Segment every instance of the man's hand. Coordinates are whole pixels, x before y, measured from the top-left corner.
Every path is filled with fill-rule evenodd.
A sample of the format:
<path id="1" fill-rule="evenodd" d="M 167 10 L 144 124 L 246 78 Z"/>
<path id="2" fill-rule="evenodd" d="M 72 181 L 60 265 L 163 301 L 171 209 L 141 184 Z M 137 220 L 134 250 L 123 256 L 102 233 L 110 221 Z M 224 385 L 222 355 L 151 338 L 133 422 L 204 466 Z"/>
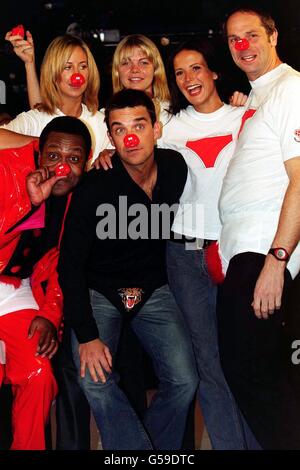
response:
<path id="1" fill-rule="evenodd" d="M 286 263 L 282 261 L 279 261 L 271 255 L 267 255 L 264 266 L 257 280 L 254 292 L 254 298 L 252 304 L 255 314 L 260 319 L 266 319 L 281 307 L 281 301 L 284 282 L 284 272 Z"/>
<path id="2" fill-rule="evenodd" d="M 112 169 L 113 167 L 112 162 L 111 164 L 111 159 L 116 150 L 113 149 L 106 149 L 102 151 L 101 151 L 99 155 L 95 160 L 92 165 L 92 168 L 100 169 L 102 168 L 105 170 Z"/>
<path id="3" fill-rule="evenodd" d="M 80 374 L 83 379 L 85 377 L 86 365 L 88 368 L 91 376 L 94 382 L 98 382 L 98 377 L 102 383 L 106 383 L 106 378 L 103 369 L 108 373 L 112 372 L 111 371 L 112 363 L 112 357 L 110 353 L 109 349 L 100 339 L 96 339 L 79 345 L 80 367 Z"/>
<path id="4" fill-rule="evenodd" d="M 50 195 L 52 188 L 56 182 L 65 176 L 57 176 L 54 174 L 50 173 L 48 167 L 42 167 L 37 170 L 29 174 L 26 181 L 28 194 L 32 204 L 38 206 L 47 199 Z"/>
<path id="5" fill-rule="evenodd" d="M 36 333 L 40 334 L 36 354 L 36 356 L 39 355 L 42 357 L 48 357 L 50 360 L 54 355 L 58 348 L 57 336 L 57 332 L 55 327 L 49 320 L 45 318 L 40 316 L 36 316 L 32 321 L 28 331 L 28 339 L 31 339 Z"/>

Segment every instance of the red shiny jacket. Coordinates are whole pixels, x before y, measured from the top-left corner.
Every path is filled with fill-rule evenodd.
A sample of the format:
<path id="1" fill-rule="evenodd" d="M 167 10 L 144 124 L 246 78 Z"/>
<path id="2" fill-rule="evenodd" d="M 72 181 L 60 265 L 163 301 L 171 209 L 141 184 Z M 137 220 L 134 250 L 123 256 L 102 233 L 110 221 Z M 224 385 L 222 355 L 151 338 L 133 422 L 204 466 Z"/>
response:
<path id="1" fill-rule="evenodd" d="M 35 169 L 34 152 L 36 144 L 32 142 L 26 146 L 15 149 L 0 150 L 0 282 L 2 274 L 17 246 L 24 228 L 24 220 L 30 216 L 32 206 L 26 190 L 26 176 Z M 58 282 L 58 278 L 56 270 L 58 259 L 58 248 L 55 247 L 45 254 L 35 265 L 31 279 L 31 285 L 34 296 L 40 308 L 39 315 L 48 319 L 58 328 L 61 322 L 62 312 L 62 294 Z M 47 284 L 45 293 L 41 284 L 46 281 Z M 41 227 L 39 220 L 35 220 L 35 227 Z M 9 277 L 2 277 L 2 281 L 8 282 Z M 12 279 L 12 283 L 17 284 Z"/>

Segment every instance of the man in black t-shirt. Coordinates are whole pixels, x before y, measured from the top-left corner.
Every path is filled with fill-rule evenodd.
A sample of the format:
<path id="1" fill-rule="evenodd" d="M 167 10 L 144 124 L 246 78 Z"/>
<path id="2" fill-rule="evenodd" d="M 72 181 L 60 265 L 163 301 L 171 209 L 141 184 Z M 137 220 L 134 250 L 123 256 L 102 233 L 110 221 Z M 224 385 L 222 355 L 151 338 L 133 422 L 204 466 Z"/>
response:
<path id="1" fill-rule="evenodd" d="M 156 119 L 153 102 L 145 93 L 134 90 L 124 90 L 113 96 L 106 109 L 106 119 L 110 138 L 116 150 L 114 158 L 114 168 L 107 172 L 91 171 L 85 177 L 80 188 L 75 191 L 66 221 L 59 265 L 60 284 L 63 290 L 65 320 L 73 328 L 73 353 L 75 362 L 80 373 L 80 384 L 90 404 L 100 432 L 104 449 L 180 449 L 188 410 L 196 390 L 198 381 L 190 339 L 184 321 L 167 284 L 164 255 L 165 241 L 170 235 L 172 219 L 187 178 L 187 168 L 182 156 L 175 151 L 155 149 L 155 140 L 160 136 L 160 127 Z M 123 316 L 130 316 L 132 327 L 142 344 L 152 358 L 159 383 L 158 391 L 146 413 L 143 427 L 117 383 L 117 375 L 114 370 L 114 359 L 118 344 Z"/>

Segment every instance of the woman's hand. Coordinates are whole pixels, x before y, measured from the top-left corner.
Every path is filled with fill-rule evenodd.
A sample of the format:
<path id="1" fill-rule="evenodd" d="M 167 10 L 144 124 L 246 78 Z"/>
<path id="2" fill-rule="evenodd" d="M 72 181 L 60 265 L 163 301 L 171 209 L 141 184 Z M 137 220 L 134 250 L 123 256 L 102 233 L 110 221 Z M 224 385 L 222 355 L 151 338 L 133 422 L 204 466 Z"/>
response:
<path id="1" fill-rule="evenodd" d="M 229 103 L 230 105 L 236 107 L 244 106 L 248 98 L 248 95 L 238 91 L 235 91 L 231 97 L 230 96 Z"/>
<path id="2" fill-rule="evenodd" d="M 105 170 L 112 169 L 113 167 L 111 160 L 112 157 L 116 150 L 112 149 L 106 149 L 102 151 L 101 151 L 99 155 L 94 161 L 92 165 L 92 168 L 101 169 L 103 168 Z"/>
<path id="3" fill-rule="evenodd" d="M 34 63 L 35 59 L 34 52 L 34 45 L 32 36 L 30 32 L 26 30 L 26 40 L 21 37 L 23 36 L 17 35 L 12 35 L 12 30 L 6 33 L 5 39 L 11 43 L 16 54 L 25 64 Z"/>

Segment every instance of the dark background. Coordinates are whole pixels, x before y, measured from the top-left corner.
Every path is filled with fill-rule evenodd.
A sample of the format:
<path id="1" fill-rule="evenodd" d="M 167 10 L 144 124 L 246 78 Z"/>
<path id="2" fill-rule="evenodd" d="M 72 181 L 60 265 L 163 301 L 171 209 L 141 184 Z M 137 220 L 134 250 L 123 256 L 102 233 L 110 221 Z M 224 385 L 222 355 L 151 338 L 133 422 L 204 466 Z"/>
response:
<path id="1" fill-rule="evenodd" d="M 100 103 L 103 107 L 111 91 L 110 65 L 116 42 L 112 39 L 108 42 L 102 43 L 99 39 L 99 30 L 118 29 L 121 38 L 130 33 L 142 33 L 147 35 L 156 43 L 166 60 L 172 48 L 181 41 L 189 38 L 196 34 L 205 37 L 210 36 L 218 45 L 229 78 L 227 92 L 237 89 L 248 92 L 248 84 L 243 74 L 233 65 L 226 46 L 223 42 L 220 33 L 222 20 L 233 7 L 245 5 L 241 0 L 83 0 L 59 0 L 51 2 L 39 0 L 3 0 L 0 9 L 0 79 L 5 81 L 7 88 L 7 106 L 0 106 L 0 110 L 6 110 L 13 116 L 22 111 L 28 109 L 28 105 L 24 65 L 15 55 L 10 46 L 4 39 L 5 33 L 13 27 L 21 23 L 32 32 L 35 42 L 37 65 L 39 67 L 46 48 L 53 38 L 64 33 L 69 25 L 75 21 L 79 24 L 83 37 L 90 46 L 101 73 Z M 269 11 L 276 21 L 279 31 L 279 43 L 278 47 L 280 58 L 300 71 L 300 27 L 299 0 L 252 0 L 248 5 L 261 7 Z M 1 427 L 9 418 L 8 409 L 1 407 L 0 412 L 0 448 L 6 447 L 10 437 Z M 168 37 L 170 41 L 169 46 L 163 47 L 160 42 L 162 36 Z M 299 327 L 292 324 L 293 338 L 299 338 Z M 297 303 L 295 293 L 299 291 L 299 281 L 294 292 L 295 299 L 291 298 L 291 310 Z M 295 375 L 300 382 L 300 374 L 296 370 Z M 2 389 L 1 394 L 8 393 L 7 389 Z"/>
<path id="2" fill-rule="evenodd" d="M 221 50 L 221 54 L 228 78 L 225 95 L 236 89 L 248 92 L 248 84 L 243 74 L 233 65 L 221 35 L 221 25 L 226 13 L 234 7 L 246 4 L 237 0 L 175 0 L 59 0 L 51 2 L 39 0 L 25 0 L 21 2 L 6 0 L 1 5 L 0 30 L 0 79 L 5 81 L 7 88 L 7 110 L 12 116 L 28 108 L 27 94 L 24 67 L 22 62 L 14 55 L 9 44 L 4 39 L 5 33 L 20 22 L 32 32 L 35 42 L 37 64 L 38 70 L 45 51 L 52 38 L 65 33 L 68 26 L 74 22 L 78 23 L 83 38 L 89 45 L 95 57 L 101 76 L 100 103 L 103 107 L 111 92 L 110 65 L 117 39 L 107 36 L 108 42 L 100 42 L 99 35 L 101 30 L 118 30 L 120 38 L 132 33 L 142 33 L 148 35 L 158 46 L 165 61 L 173 47 L 180 42 L 196 34 L 204 37 L 211 36 Z M 299 0 L 252 0 L 245 5 L 258 6 L 270 12 L 276 21 L 280 34 L 278 47 L 281 58 L 300 70 L 300 27 Z M 160 42 L 162 36 L 166 36 L 171 43 L 167 46 L 162 46 Z"/>

